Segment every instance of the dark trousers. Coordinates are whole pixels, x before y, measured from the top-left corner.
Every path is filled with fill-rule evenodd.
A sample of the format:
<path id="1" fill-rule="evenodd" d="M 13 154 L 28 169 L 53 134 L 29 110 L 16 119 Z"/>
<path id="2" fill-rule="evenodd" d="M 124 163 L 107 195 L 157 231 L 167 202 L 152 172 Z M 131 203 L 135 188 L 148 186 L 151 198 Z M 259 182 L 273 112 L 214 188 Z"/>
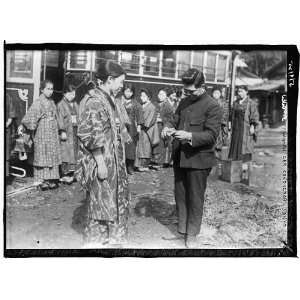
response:
<path id="1" fill-rule="evenodd" d="M 175 197 L 178 219 L 178 231 L 181 233 L 185 233 L 189 235 L 197 235 L 200 233 L 200 229 L 202 220 L 205 192 L 207 184 L 207 178 L 212 168 L 206 169 L 198 169 L 182 168 L 174 167 L 175 183 Z"/>

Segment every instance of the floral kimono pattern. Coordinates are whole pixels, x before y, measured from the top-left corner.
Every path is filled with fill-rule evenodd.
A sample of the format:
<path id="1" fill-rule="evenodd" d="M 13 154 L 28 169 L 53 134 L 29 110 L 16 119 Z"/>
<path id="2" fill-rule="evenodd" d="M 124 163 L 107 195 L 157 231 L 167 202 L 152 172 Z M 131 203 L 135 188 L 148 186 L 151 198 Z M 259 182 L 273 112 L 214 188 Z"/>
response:
<path id="1" fill-rule="evenodd" d="M 34 175 L 36 179 L 59 179 L 59 166 L 61 163 L 61 156 L 58 129 L 58 121 L 57 110 L 54 102 L 52 99 L 48 99 L 42 94 L 32 105 L 23 119 L 22 123 L 26 128 L 32 132 L 34 144 L 34 158 L 33 162 L 34 170 Z"/>
<path id="2" fill-rule="evenodd" d="M 67 136 L 66 141 L 61 141 L 61 151 L 64 173 L 68 173 L 68 171 L 74 171 L 77 160 L 78 144 L 77 132 L 78 120 L 78 105 L 76 102 L 70 103 L 64 98 L 58 103 L 57 107 L 59 124 L 59 130 L 65 132 Z"/>
<path id="3" fill-rule="evenodd" d="M 95 94 L 87 99 L 81 115 L 78 126 L 79 147 L 78 158 L 78 168 L 76 172 L 77 178 L 86 191 L 88 204 L 88 216 L 85 234 L 86 242 L 99 242 L 103 244 L 109 242 L 122 242 L 126 237 L 127 229 L 129 198 L 128 179 L 125 163 L 124 138 L 121 133 L 124 129 L 124 125 L 120 120 L 118 113 L 118 109 L 110 96 L 101 90 L 96 90 Z M 104 156 L 104 160 L 108 171 L 108 177 L 104 180 L 99 180 L 97 176 L 97 165 L 92 153 L 95 150 L 101 149 Z"/>

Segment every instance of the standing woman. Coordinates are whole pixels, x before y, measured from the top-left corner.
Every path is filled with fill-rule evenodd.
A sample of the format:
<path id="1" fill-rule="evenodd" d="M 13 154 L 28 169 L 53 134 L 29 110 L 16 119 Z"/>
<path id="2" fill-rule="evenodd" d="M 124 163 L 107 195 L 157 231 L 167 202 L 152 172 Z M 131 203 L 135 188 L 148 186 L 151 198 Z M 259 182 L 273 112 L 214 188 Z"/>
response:
<path id="1" fill-rule="evenodd" d="M 76 90 L 75 92 L 76 87 L 72 84 L 66 83 L 64 87 L 64 94 L 62 99 L 57 105 L 59 125 L 61 143 L 61 147 L 62 161 L 61 170 L 62 176 L 61 181 L 67 183 L 72 183 L 74 179 L 74 173 L 76 165 L 78 148 L 77 128 L 78 124 L 78 105 L 76 101 L 75 102 Z"/>
<path id="2" fill-rule="evenodd" d="M 86 101 L 80 119 L 78 127 L 79 146 L 77 178 L 81 183 L 86 192 L 88 204 L 88 217 L 85 232 L 85 242 L 91 246 L 116 245 L 125 241 L 127 232 L 129 198 L 128 179 L 125 162 L 124 139 L 123 134 L 125 125 L 122 123 L 123 118 L 119 116 L 119 110 L 116 105 L 114 96 L 122 89 L 125 77 L 125 73 L 121 66 L 110 60 L 105 61 L 101 61 L 96 72 L 96 88 L 93 93 Z"/>
<path id="3" fill-rule="evenodd" d="M 156 107 L 152 104 L 151 100 L 152 94 L 148 89 L 145 88 L 140 90 L 140 97 L 142 105 L 143 111 L 143 116 L 144 122 L 139 138 L 137 148 L 137 156 L 136 165 L 139 171 L 143 172 L 145 171 L 149 171 L 150 162 L 153 157 L 155 146 L 156 148 L 160 141 L 159 130 L 157 124 L 157 112 Z"/>
<path id="4" fill-rule="evenodd" d="M 139 133 L 141 132 L 141 126 L 144 122 L 143 115 L 143 110 L 141 104 L 135 100 L 135 90 L 134 86 L 130 84 L 126 84 L 124 90 L 124 94 L 122 98 L 122 101 L 130 120 L 129 129 L 129 133 L 132 139 L 132 142 L 125 145 L 126 163 L 128 173 L 132 175 L 134 168 L 134 163 L 136 159 L 136 148 L 139 137 Z"/>
<path id="5" fill-rule="evenodd" d="M 232 114 L 232 132 L 231 143 L 229 153 L 229 158 L 233 160 L 242 160 L 243 162 L 247 162 L 252 160 L 252 155 L 254 151 L 254 143 L 256 140 L 256 128 L 258 124 L 259 118 L 257 107 L 255 102 L 249 98 L 248 94 L 248 90 L 247 86 L 239 86 L 238 89 L 238 95 L 237 100 L 233 103 Z"/>
<path id="6" fill-rule="evenodd" d="M 51 97 L 53 93 L 53 82 L 46 80 L 41 83 L 41 94 L 39 99 L 35 100 L 23 119 L 19 128 L 19 133 L 22 134 L 23 130 L 26 129 L 30 131 L 34 141 L 34 159 L 33 163 L 34 171 L 34 178 L 37 183 L 39 183 L 42 190 L 50 188 L 56 188 L 59 177 L 59 166 L 61 163 L 61 156 L 59 138 L 57 109 L 55 104 Z"/>

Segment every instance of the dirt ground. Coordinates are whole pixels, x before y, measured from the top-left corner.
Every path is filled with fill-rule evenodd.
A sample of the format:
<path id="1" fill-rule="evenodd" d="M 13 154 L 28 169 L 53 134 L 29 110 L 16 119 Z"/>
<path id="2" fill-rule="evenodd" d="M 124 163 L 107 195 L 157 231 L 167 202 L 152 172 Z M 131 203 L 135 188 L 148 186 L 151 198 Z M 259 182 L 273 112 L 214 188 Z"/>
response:
<path id="1" fill-rule="evenodd" d="M 255 174 L 254 186 L 249 187 L 243 184 L 231 184 L 221 181 L 212 173 L 209 178 L 203 218 L 203 222 L 199 239 L 199 248 L 261 248 L 265 247 L 282 248 L 287 238 L 287 203 L 282 196 L 282 149 L 280 140 L 282 136 L 281 131 L 275 132 L 270 135 L 267 131 L 255 151 L 253 174 Z M 7 248 L 38 249 L 60 249 L 64 248 L 75 249 L 83 247 L 82 234 L 85 220 L 86 206 L 83 192 L 78 184 L 62 185 L 55 191 L 46 191 L 42 192 L 35 189 L 12 196 L 6 198 L 6 218 Z M 175 203 L 173 193 L 173 169 L 163 169 L 146 173 L 136 173 L 130 177 L 131 196 L 128 243 L 123 247 L 128 248 L 184 248 L 184 241 L 176 239 L 176 222 Z"/>

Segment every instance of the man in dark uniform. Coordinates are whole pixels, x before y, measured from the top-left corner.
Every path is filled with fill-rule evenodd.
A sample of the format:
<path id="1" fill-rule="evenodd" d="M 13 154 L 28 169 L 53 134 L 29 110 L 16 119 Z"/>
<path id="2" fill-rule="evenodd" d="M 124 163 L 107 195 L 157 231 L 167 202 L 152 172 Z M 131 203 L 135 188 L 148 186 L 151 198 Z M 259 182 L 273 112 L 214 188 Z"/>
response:
<path id="1" fill-rule="evenodd" d="M 162 137 L 174 136 L 173 153 L 175 184 L 175 199 L 177 208 L 178 220 L 178 232 L 185 237 L 186 246 L 189 248 L 197 248 L 197 236 L 200 232 L 207 179 L 212 167 L 215 165 L 215 160 L 214 147 L 219 133 L 222 116 L 222 111 L 218 103 L 207 94 L 204 88 L 205 79 L 203 73 L 197 69 L 191 68 L 183 74 L 182 81 L 184 85 L 184 96 L 176 110 L 173 120 L 165 126 L 162 132 Z"/>

